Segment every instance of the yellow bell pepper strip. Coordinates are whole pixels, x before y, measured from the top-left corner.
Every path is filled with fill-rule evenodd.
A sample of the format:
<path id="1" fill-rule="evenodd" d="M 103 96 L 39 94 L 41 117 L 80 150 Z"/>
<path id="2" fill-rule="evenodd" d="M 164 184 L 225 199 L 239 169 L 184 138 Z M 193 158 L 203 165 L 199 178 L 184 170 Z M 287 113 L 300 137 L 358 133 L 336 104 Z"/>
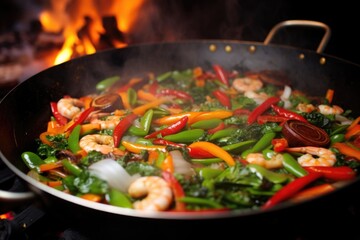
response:
<path id="1" fill-rule="evenodd" d="M 273 207 L 281 202 L 287 200 L 292 197 L 301 190 L 311 183 L 323 176 L 322 174 L 314 172 L 312 172 L 302 177 L 296 179 L 291 182 L 283 187 L 272 196 L 268 199 L 262 207 L 262 209 L 268 209 Z"/>
<path id="2" fill-rule="evenodd" d="M 58 111 L 57 104 L 56 102 L 50 102 L 51 110 L 53 115 L 58 123 L 63 126 L 64 125 L 68 122 L 68 119 L 60 114 Z"/>
<path id="3" fill-rule="evenodd" d="M 118 93 L 122 100 L 122 102 L 124 106 L 125 109 L 131 109 L 131 106 L 129 101 L 128 94 L 127 92 L 121 92 L 119 93 Z"/>
<path id="4" fill-rule="evenodd" d="M 359 135 L 360 133 L 360 125 L 356 125 L 350 129 L 348 128 L 346 133 L 345 135 L 345 139 L 349 139 L 354 136 L 357 135 Z"/>
<path id="5" fill-rule="evenodd" d="M 258 115 L 259 116 L 271 107 L 271 105 L 275 104 L 280 101 L 280 98 L 276 97 L 271 97 L 267 99 L 266 99 L 263 103 L 259 105 L 252 111 L 248 117 L 248 124 L 250 124 L 254 123 L 257 119 Z"/>
<path id="6" fill-rule="evenodd" d="M 142 105 L 137 107 L 132 110 L 133 113 L 138 115 L 142 115 L 149 109 L 156 107 L 161 104 L 165 102 L 170 100 L 170 98 L 164 97 L 166 98 L 161 98 L 148 103 Z"/>
<path id="7" fill-rule="evenodd" d="M 186 125 L 188 121 L 188 116 L 184 116 L 178 121 L 167 127 L 157 131 L 153 132 L 152 133 L 145 136 L 144 138 L 147 139 L 151 138 L 155 138 L 159 135 L 163 136 L 162 137 L 180 132 Z"/>
<path id="8" fill-rule="evenodd" d="M 224 110 L 215 110 L 217 111 L 205 112 L 204 112 L 196 116 L 192 119 L 189 118 L 188 124 L 192 124 L 199 121 L 213 119 L 225 119 L 230 117 L 233 116 L 233 112 L 232 111 Z"/>
<path id="9" fill-rule="evenodd" d="M 339 151 L 341 153 L 348 156 L 353 157 L 360 161 L 360 151 L 350 146 L 345 143 L 343 143 L 337 142 L 333 144 L 332 147 L 337 148 Z"/>
<path id="10" fill-rule="evenodd" d="M 157 150 L 165 152 L 166 150 L 166 146 L 160 145 L 145 145 L 141 144 L 133 143 L 126 141 L 123 140 L 121 143 L 126 149 L 126 150 L 130 152 L 139 154 L 140 152 L 145 150 L 146 151 L 155 151 Z"/>
<path id="11" fill-rule="evenodd" d="M 75 126 L 76 126 L 83 123 L 87 118 L 91 112 L 92 112 L 96 109 L 94 107 L 90 107 L 90 108 L 84 110 L 80 115 L 71 125 L 67 127 L 66 131 L 71 132 Z"/>
<path id="12" fill-rule="evenodd" d="M 325 184 L 318 185 L 304 190 L 299 192 L 289 199 L 292 202 L 298 202 L 306 200 L 319 196 L 323 195 L 332 191 L 336 189 L 334 186 L 328 183 L 323 183 Z"/>
<path id="13" fill-rule="evenodd" d="M 169 125 L 174 123 L 178 121 L 185 116 L 189 117 L 188 118 L 188 122 L 193 122 L 192 119 L 193 119 L 197 116 L 205 112 L 183 112 L 185 113 L 180 113 L 167 116 L 160 118 L 154 120 L 154 123 L 158 125 Z"/>
<path id="14" fill-rule="evenodd" d="M 224 160 L 229 166 L 233 166 L 235 165 L 235 161 L 231 155 L 220 147 L 215 144 L 210 142 L 200 141 L 199 142 L 195 142 L 189 145 L 190 148 L 199 148 L 210 153 L 211 154 L 216 157 L 218 157 Z"/>
<path id="15" fill-rule="evenodd" d="M 185 197 L 185 193 L 181 185 L 177 180 L 172 173 L 166 171 L 162 171 L 162 176 L 164 179 L 170 186 L 174 195 L 175 201 L 175 210 L 178 211 L 182 211 L 186 210 L 186 205 L 185 203 L 180 201 L 181 198 Z"/>
<path id="16" fill-rule="evenodd" d="M 115 127 L 113 131 L 113 136 L 114 146 L 117 147 L 118 147 L 124 134 L 132 124 L 133 122 L 138 116 L 134 114 L 129 114 L 120 120 L 119 122 Z"/>

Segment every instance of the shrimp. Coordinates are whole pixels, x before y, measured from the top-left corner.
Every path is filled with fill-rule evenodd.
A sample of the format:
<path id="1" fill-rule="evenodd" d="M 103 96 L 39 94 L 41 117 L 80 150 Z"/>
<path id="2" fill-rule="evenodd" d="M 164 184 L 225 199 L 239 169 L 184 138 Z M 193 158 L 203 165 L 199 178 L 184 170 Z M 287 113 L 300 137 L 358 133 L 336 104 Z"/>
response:
<path id="1" fill-rule="evenodd" d="M 78 99 L 74 98 L 63 98 L 58 101 L 57 106 L 59 113 L 63 116 L 69 119 L 71 119 L 81 112 L 81 107 L 84 107 L 84 103 Z"/>
<path id="2" fill-rule="evenodd" d="M 240 92 L 255 91 L 259 90 L 263 85 L 262 81 L 256 78 L 245 77 L 243 78 L 236 78 L 233 82 L 232 86 L 238 91 Z"/>
<path id="3" fill-rule="evenodd" d="M 79 142 L 80 147 L 87 152 L 93 151 L 97 151 L 106 154 L 113 152 L 112 153 L 120 155 L 123 155 L 123 152 L 119 149 L 115 147 L 114 146 L 113 137 L 109 135 L 93 134 L 89 135 L 87 135 L 81 138 Z"/>
<path id="4" fill-rule="evenodd" d="M 251 153 L 246 156 L 246 160 L 248 163 L 255 164 L 259 165 L 268 169 L 278 168 L 282 167 L 283 163 L 283 156 L 280 154 L 275 154 L 271 159 L 267 160 L 265 158 L 262 153 Z"/>
<path id="5" fill-rule="evenodd" d="M 319 105 L 318 108 L 320 113 L 325 114 L 323 115 L 336 114 L 340 114 L 344 112 L 344 110 L 340 107 L 336 105 L 333 105 L 332 107 L 328 105 Z"/>
<path id="6" fill-rule="evenodd" d="M 315 110 L 316 109 L 314 105 L 311 104 L 301 103 L 297 105 L 296 108 L 296 109 L 300 111 L 300 112 L 309 113 Z"/>
<path id="7" fill-rule="evenodd" d="M 165 180 L 160 177 L 156 176 L 145 176 L 147 177 L 142 177 L 132 182 L 128 189 L 128 192 L 131 197 L 138 198 L 146 196 L 144 199 L 136 201 L 133 205 L 135 209 L 141 210 L 160 211 L 165 210 L 169 207 L 173 200 L 172 190 L 169 185 Z"/>
<path id="8" fill-rule="evenodd" d="M 293 152 L 297 152 L 306 153 L 297 159 L 301 166 L 332 166 L 335 164 L 336 160 L 336 156 L 331 150 L 324 148 L 315 147 L 309 146 L 305 146 L 307 147 L 299 147 L 287 148 L 287 151 Z M 313 157 L 318 155 L 318 158 Z"/>
<path id="9" fill-rule="evenodd" d="M 92 119 L 91 122 L 91 123 L 96 124 L 100 124 L 102 130 L 103 129 L 114 129 L 115 127 L 120 121 L 121 116 L 107 116 L 105 120 L 101 120 L 97 118 Z"/>
<path id="10" fill-rule="evenodd" d="M 266 93 L 262 92 L 261 93 L 257 93 L 253 91 L 247 91 L 244 93 L 244 97 L 245 96 L 252 99 L 259 105 L 265 101 L 265 100 L 269 98 L 269 97 Z"/>

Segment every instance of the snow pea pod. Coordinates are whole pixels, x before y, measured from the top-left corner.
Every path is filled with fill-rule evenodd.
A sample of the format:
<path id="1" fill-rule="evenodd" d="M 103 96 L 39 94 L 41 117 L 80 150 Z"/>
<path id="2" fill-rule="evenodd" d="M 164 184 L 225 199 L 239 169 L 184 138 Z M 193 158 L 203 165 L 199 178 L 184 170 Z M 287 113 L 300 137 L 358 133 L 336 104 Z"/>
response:
<path id="1" fill-rule="evenodd" d="M 174 142 L 178 142 L 189 143 L 193 142 L 199 139 L 204 135 L 205 131 L 202 129 L 192 129 L 188 130 L 182 131 L 178 133 L 165 136 L 164 139 L 167 140 Z"/>
<path id="2" fill-rule="evenodd" d="M 308 173 L 289 153 L 283 153 L 283 165 L 286 170 L 297 177 L 302 177 L 308 174 Z"/>
<path id="3" fill-rule="evenodd" d="M 336 142 L 343 142 L 345 139 L 345 134 L 343 134 L 339 133 L 339 134 L 332 135 L 330 138 L 331 144 L 332 144 Z"/>
<path id="4" fill-rule="evenodd" d="M 210 140 L 211 141 L 221 138 L 230 136 L 234 131 L 237 128 L 231 127 L 221 130 L 218 131 L 211 135 Z"/>
<path id="5" fill-rule="evenodd" d="M 70 149 L 72 153 L 77 153 L 82 148 L 79 146 L 79 142 L 81 127 L 80 123 L 79 125 L 76 125 L 70 134 L 68 139 L 68 143 L 69 149 Z"/>
<path id="6" fill-rule="evenodd" d="M 191 128 L 195 128 L 194 129 L 198 128 L 206 130 L 214 128 L 218 126 L 223 121 L 220 119 L 218 119 L 214 118 L 216 119 L 211 119 L 203 120 L 196 122 L 192 124 L 191 123 Z"/>
<path id="7" fill-rule="evenodd" d="M 105 79 L 102 80 L 96 84 L 96 89 L 100 91 L 106 90 L 106 89 L 110 87 L 115 83 L 120 80 L 120 76 L 112 76 L 114 77 L 109 77 Z"/>
<path id="8" fill-rule="evenodd" d="M 217 163 L 222 162 L 224 161 L 220 158 L 203 158 L 199 159 L 191 159 L 191 160 L 192 163 L 196 163 L 205 165 L 209 165 L 213 163 Z"/>
<path id="9" fill-rule="evenodd" d="M 37 154 L 29 151 L 25 152 L 23 152 L 21 156 L 22 159 L 27 166 L 28 168 L 36 170 L 38 172 L 40 171 L 39 168 L 40 165 L 45 163 Z"/>
<path id="10" fill-rule="evenodd" d="M 130 126 L 128 130 L 130 134 L 143 137 L 148 134 L 148 133 L 150 129 L 153 116 L 154 112 L 152 109 L 150 109 L 141 117 L 140 122 L 140 126 L 142 127 L 137 127 L 133 125 Z"/>
<path id="11" fill-rule="evenodd" d="M 259 140 L 251 149 L 247 150 L 242 153 L 242 158 L 246 158 L 246 157 L 249 153 L 253 153 L 260 152 L 265 149 L 270 145 L 272 140 L 276 135 L 276 133 L 274 132 L 268 132 L 264 134 Z"/>
<path id="12" fill-rule="evenodd" d="M 220 169 L 209 168 L 211 167 L 205 167 L 207 168 L 203 168 L 199 170 L 199 174 L 202 178 L 207 179 L 211 179 L 216 177 L 221 173 L 224 171 Z"/>
<path id="13" fill-rule="evenodd" d="M 256 173 L 267 179 L 269 181 L 276 184 L 277 183 L 282 183 L 288 180 L 290 178 L 284 174 L 282 174 L 267 170 L 267 169 L 259 165 L 255 164 L 248 164 L 246 167 L 250 169 L 251 171 Z"/>
<path id="14" fill-rule="evenodd" d="M 72 163 L 67 159 L 63 159 L 62 161 L 63 167 L 67 170 L 72 174 L 76 176 L 79 176 L 81 174 L 82 170 L 83 169 L 81 169 L 76 165 Z"/>
<path id="15" fill-rule="evenodd" d="M 237 153 L 242 152 L 249 148 L 251 146 L 252 146 L 255 141 L 256 140 L 249 140 L 247 141 L 241 142 L 224 146 L 221 148 L 227 151 L 234 153 Z"/>
<path id="16" fill-rule="evenodd" d="M 223 208 L 223 206 L 217 202 L 213 200 L 201 198 L 193 197 L 184 197 L 179 199 L 180 201 L 188 204 L 192 204 L 203 205 L 214 208 Z"/>
<path id="17" fill-rule="evenodd" d="M 110 189 L 110 190 L 107 196 L 106 197 L 108 201 L 111 205 L 127 208 L 132 208 L 132 204 L 127 195 L 115 189 Z"/>

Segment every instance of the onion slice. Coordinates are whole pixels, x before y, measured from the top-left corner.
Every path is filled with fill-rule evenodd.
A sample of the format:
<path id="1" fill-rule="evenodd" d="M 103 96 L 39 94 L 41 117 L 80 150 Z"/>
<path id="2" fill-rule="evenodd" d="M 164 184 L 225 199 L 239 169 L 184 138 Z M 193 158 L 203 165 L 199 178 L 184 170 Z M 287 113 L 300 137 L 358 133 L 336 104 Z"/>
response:
<path id="1" fill-rule="evenodd" d="M 109 184 L 109 186 L 123 192 L 127 192 L 129 185 L 138 178 L 141 176 L 137 174 L 132 176 L 128 174 L 126 170 L 118 163 L 113 159 L 109 158 L 107 158 L 99 161 L 89 166 L 89 171 L 97 177 L 105 181 Z"/>
<path id="2" fill-rule="evenodd" d="M 192 169 L 192 165 L 187 161 L 184 158 L 182 154 L 179 150 L 174 150 L 169 152 L 172 158 L 174 166 L 174 173 L 177 173 L 182 174 L 186 176 L 190 176 L 194 174 L 194 170 Z"/>

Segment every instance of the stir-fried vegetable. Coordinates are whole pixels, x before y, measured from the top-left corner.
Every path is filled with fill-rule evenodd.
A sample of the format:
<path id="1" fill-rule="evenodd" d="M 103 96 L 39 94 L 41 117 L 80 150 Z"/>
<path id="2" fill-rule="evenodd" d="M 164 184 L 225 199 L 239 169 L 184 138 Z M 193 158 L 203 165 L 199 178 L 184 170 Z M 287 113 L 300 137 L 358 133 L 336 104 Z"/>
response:
<path id="1" fill-rule="evenodd" d="M 26 151 L 21 156 L 29 171 L 29 175 L 49 186 L 87 200 L 120 207 L 140 210 L 193 212 L 236 211 L 252 209 L 267 209 L 285 202 L 297 202 L 332 191 L 339 181 L 351 181 L 356 177 L 360 163 L 360 117 L 352 118 L 339 106 L 333 105 L 335 91 L 330 89 L 325 92 L 320 100 L 287 86 L 274 85 L 260 81 L 257 74 L 248 74 L 224 68 L 218 64 L 212 64 L 208 70 L 195 65 L 194 69 L 174 70 L 158 74 L 152 73 L 148 79 L 134 77 L 119 87 L 120 76 L 112 76 L 100 81 L 94 88 L 94 93 L 84 96 L 64 96 L 63 102 L 56 98 L 50 102 L 51 115 L 44 132 L 39 133 L 38 148 Z M 310 99 L 319 100 L 313 103 Z"/>

